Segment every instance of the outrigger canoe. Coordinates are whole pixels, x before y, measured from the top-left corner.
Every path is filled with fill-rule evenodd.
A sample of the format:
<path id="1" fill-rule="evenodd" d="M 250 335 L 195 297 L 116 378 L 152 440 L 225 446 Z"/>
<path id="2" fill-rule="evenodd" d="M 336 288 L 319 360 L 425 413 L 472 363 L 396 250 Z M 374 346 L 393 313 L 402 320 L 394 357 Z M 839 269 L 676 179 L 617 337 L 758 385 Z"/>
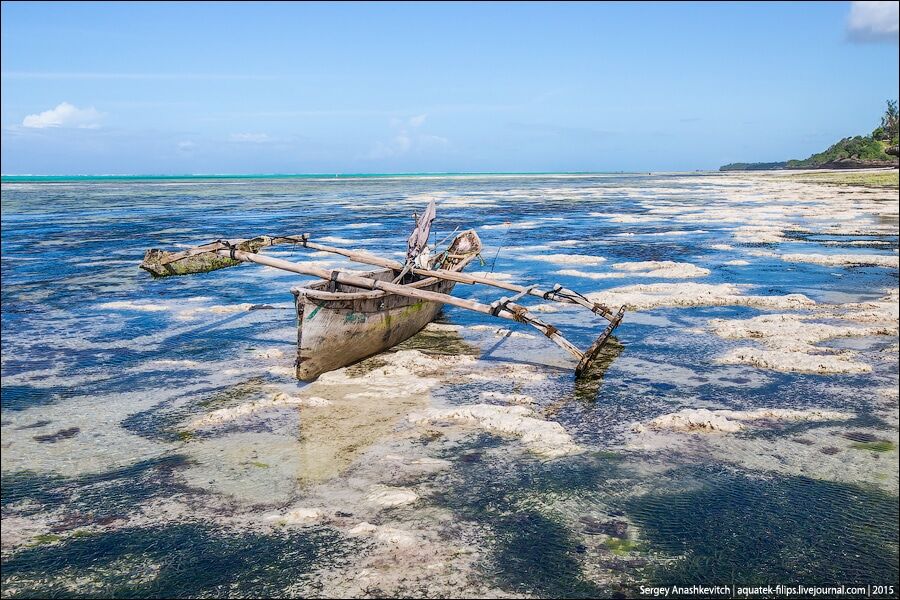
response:
<path id="1" fill-rule="evenodd" d="M 388 349 L 410 338 L 435 319 L 442 307 L 442 303 L 405 296 L 381 290 L 371 291 L 350 285 L 333 282 L 329 280 L 290 290 L 294 295 L 298 326 L 296 371 L 298 379 L 310 380 L 325 372 L 337 369 Z M 430 259 L 428 268 L 460 273 L 482 250 L 481 240 L 472 229 L 457 235 L 446 250 Z M 449 295 L 457 282 L 451 280 L 407 273 L 402 284 L 409 289 L 433 292 Z M 386 282 L 395 281 L 403 270 L 386 268 L 361 274 L 364 279 Z"/>
<path id="2" fill-rule="evenodd" d="M 368 254 L 314 243 L 308 234 L 293 236 L 264 236 L 243 240 L 219 240 L 179 252 L 148 249 L 140 266 L 157 277 L 205 272 L 249 262 L 317 278 L 319 282 L 293 289 L 298 324 L 296 374 L 300 380 L 310 380 L 325 372 L 346 366 L 390 348 L 414 335 L 435 318 L 444 304 L 450 305 L 533 327 L 577 359 L 576 377 L 584 376 L 624 316 L 624 306 L 615 311 L 559 284 L 545 290 L 535 285 L 526 286 L 463 273 L 463 269 L 480 254 L 482 244 L 476 233 L 470 230 L 457 234 L 446 250 L 430 258 L 427 241 L 430 222 L 419 218 L 416 229 L 410 237 L 406 262 L 402 263 Z M 557 328 L 532 314 L 520 301 L 527 296 L 579 306 L 608 321 L 606 328 L 586 350 L 581 351 L 564 337 Z M 309 249 L 342 255 L 356 262 L 376 266 L 381 269 L 359 274 L 327 269 L 265 256 L 260 251 L 275 244 L 295 244 Z M 450 294 L 456 283 L 487 285 L 517 293 L 488 304 L 456 297 Z M 430 205 L 424 214 L 433 220 L 434 206 Z"/>

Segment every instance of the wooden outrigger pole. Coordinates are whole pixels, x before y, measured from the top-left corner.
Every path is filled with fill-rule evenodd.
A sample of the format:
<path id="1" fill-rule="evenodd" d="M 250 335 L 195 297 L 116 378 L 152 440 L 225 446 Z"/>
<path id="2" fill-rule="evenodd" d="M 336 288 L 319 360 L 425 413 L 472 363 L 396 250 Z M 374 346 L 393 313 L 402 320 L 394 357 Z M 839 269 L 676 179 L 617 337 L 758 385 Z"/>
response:
<path id="1" fill-rule="evenodd" d="M 310 241 L 308 233 L 298 236 L 260 236 L 252 239 L 231 241 L 221 240 L 176 253 L 152 249 L 147 252 L 140 267 L 159 277 L 204 272 L 248 262 L 309 276 L 360 289 L 384 292 L 415 299 L 449 305 L 532 326 L 577 359 L 576 377 L 584 374 L 623 317 L 624 307 L 614 313 L 607 306 L 592 302 L 582 295 L 559 285 L 546 291 L 534 286 L 523 286 L 448 270 L 421 268 L 359 252 L 319 244 Z M 490 304 L 458 298 L 451 295 L 342 272 L 338 270 L 328 270 L 258 254 L 263 247 L 286 243 L 299 244 L 306 248 L 342 255 L 354 261 L 400 271 L 404 269 L 416 275 L 469 284 L 482 284 L 516 292 L 515 296 L 502 298 Z M 589 348 L 583 352 L 562 336 L 556 327 L 534 316 L 517 302 L 526 295 L 535 296 L 548 300 L 569 303 L 584 307 L 609 321 L 608 326 Z"/>
<path id="2" fill-rule="evenodd" d="M 311 241 L 308 233 L 297 236 L 259 236 L 255 238 L 230 242 L 221 240 L 176 253 L 165 253 L 165 256 L 154 254 L 162 251 L 150 250 L 141 266 L 158 277 L 196 272 L 204 272 L 234 265 L 233 261 L 217 252 L 233 245 L 239 250 L 258 252 L 261 248 L 282 244 L 298 244 L 309 249 L 342 255 L 356 262 L 398 270 L 406 267 L 403 263 L 361 252 L 321 244 Z M 577 304 L 611 321 L 617 315 L 609 307 L 589 300 L 581 294 L 557 285 L 550 290 L 543 290 L 535 286 L 524 286 L 459 272 L 411 267 L 408 271 L 423 276 L 440 278 L 466 284 L 482 284 L 541 298 L 546 300 Z M 213 261 L 198 259 L 207 265 L 200 270 L 196 265 L 192 265 L 196 271 L 189 270 L 182 273 L 190 259 L 214 253 L 226 260 Z"/>

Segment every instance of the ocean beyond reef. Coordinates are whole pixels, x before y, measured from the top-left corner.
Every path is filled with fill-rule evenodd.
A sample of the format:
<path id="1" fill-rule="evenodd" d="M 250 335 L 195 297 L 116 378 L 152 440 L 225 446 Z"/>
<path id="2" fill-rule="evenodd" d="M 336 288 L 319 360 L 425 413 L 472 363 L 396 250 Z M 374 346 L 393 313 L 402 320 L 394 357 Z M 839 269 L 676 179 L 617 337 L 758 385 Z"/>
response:
<path id="1" fill-rule="evenodd" d="M 639 585 L 798 582 L 827 585 L 890 585 L 898 580 L 898 207 L 896 188 L 837 183 L 794 173 L 426 175 L 422 176 L 2 180 L 2 596 L 540 596 L 589 597 L 634 594 Z M 479 270 L 498 279 L 564 285 L 628 312 L 592 381 L 574 381 L 572 359 L 530 330 L 451 308 L 418 335 L 393 350 L 304 384 L 292 377 L 296 332 L 289 289 L 302 279 L 273 269 L 244 266 L 178 279 L 154 280 L 137 268 L 146 248 L 187 246 L 217 238 L 308 232 L 323 242 L 402 258 L 412 218 L 432 197 L 438 202 L 437 239 L 457 228 L 475 227 L 486 247 Z M 529 302 L 548 321 L 567 326 L 584 348 L 604 325 L 565 305 Z M 354 267 L 327 254 L 280 246 L 266 254 L 327 267 Z M 458 285 L 454 295 L 490 302 L 498 290 Z"/>

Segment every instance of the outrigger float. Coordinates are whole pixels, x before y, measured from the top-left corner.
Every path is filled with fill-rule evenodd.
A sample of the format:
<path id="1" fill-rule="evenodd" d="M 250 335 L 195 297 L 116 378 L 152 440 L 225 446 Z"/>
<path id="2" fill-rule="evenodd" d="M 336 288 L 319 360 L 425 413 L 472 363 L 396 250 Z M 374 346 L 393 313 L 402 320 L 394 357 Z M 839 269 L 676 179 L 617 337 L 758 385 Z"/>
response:
<path id="1" fill-rule="evenodd" d="M 416 334 L 435 318 L 445 304 L 534 327 L 577 359 L 576 377 L 584 376 L 624 316 L 624 306 L 614 312 L 605 305 L 591 301 L 583 295 L 557 284 L 547 291 L 534 285 L 524 286 L 461 272 L 481 253 L 482 243 L 473 229 L 458 233 L 445 250 L 433 255 L 427 245 L 434 209 L 433 201 L 421 217 L 408 241 L 407 262 L 403 263 L 364 253 L 315 243 L 308 234 L 292 236 L 263 236 L 241 240 L 219 240 L 179 252 L 152 249 L 147 251 L 140 267 L 156 277 L 201 273 L 249 262 L 320 279 L 311 285 L 292 289 L 298 322 L 296 374 L 299 380 L 312 380 L 322 373 L 346 366 L 395 346 Z M 562 336 L 557 328 L 535 316 L 519 303 L 526 296 L 581 306 L 609 322 L 595 342 L 583 352 Z M 261 249 L 280 244 L 291 244 L 312 250 L 336 254 L 379 269 L 360 274 L 325 269 L 261 255 Z M 488 304 L 449 295 L 456 283 L 485 285 L 516 292 Z"/>

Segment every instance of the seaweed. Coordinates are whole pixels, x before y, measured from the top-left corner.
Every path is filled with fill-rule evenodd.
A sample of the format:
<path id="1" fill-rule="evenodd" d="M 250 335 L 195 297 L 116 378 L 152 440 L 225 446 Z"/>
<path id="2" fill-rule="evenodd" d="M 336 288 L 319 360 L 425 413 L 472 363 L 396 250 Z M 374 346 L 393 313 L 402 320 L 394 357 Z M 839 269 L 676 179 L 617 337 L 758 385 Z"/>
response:
<path id="1" fill-rule="evenodd" d="M 0 478 L 0 501 L 5 510 L 23 502 L 14 509 L 17 514 L 28 515 L 62 508 L 73 515 L 73 525 L 87 524 L 126 513 L 135 506 L 152 498 L 168 496 L 187 489 L 175 481 L 173 473 L 188 464 L 183 455 L 172 455 L 142 461 L 111 471 L 74 477 L 65 477 L 55 474 L 45 474 L 28 471 L 5 473 Z"/>
<path id="2" fill-rule="evenodd" d="M 702 486 L 670 493 L 656 493 L 630 499 L 625 504 L 626 513 L 641 529 L 643 538 L 652 550 L 679 558 L 647 568 L 645 585 L 682 585 L 739 582 L 743 585 L 804 581 L 822 585 L 838 585 L 851 581 L 855 584 L 896 582 L 898 578 L 898 506 L 896 498 L 879 490 L 800 477 L 775 476 L 764 478 L 726 471 L 698 473 L 698 468 L 683 469 L 680 476 L 692 481 L 707 480 Z"/>
<path id="3" fill-rule="evenodd" d="M 544 462 L 533 458 L 517 457 L 516 469 L 511 469 L 495 459 L 459 462 L 449 475 L 452 479 L 447 492 L 435 494 L 431 500 L 465 518 L 491 525 L 491 550 L 482 568 L 502 589 L 516 593 L 548 597 L 594 597 L 610 595 L 611 591 L 587 579 L 582 570 L 582 559 L 585 549 L 563 520 L 547 514 L 534 505 L 534 497 L 562 497 L 589 493 L 613 475 L 619 473 L 618 461 L 610 461 L 603 457 L 588 456 Z M 456 447 L 467 455 L 483 451 L 494 443 L 493 437 L 483 435 L 464 447 Z"/>
<path id="4" fill-rule="evenodd" d="M 182 524 L 163 528 L 131 528 L 90 536 L 72 536 L 64 541 L 53 535 L 2 560 L 4 597 L 117 597 L 121 598 L 227 596 L 281 597 L 300 586 L 310 583 L 312 573 L 326 559 L 331 562 L 346 561 L 354 550 L 354 544 L 328 529 L 307 529 L 292 532 L 282 531 L 272 535 L 237 533 L 218 530 L 199 524 Z"/>

